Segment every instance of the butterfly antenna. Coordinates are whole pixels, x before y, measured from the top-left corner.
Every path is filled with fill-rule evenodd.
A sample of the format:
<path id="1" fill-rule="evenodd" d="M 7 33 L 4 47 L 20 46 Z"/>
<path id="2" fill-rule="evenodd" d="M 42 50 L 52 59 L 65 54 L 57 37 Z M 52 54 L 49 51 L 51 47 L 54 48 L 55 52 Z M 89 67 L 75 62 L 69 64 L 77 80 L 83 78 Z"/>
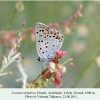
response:
<path id="1" fill-rule="evenodd" d="M 34 58 L 32 57 L 22 57 L 22 59 L 29 58 Z"/>
<path id="2" fill-rule="evenodd" d="M 22 57 L 23 60 L 25 57 Z"/>

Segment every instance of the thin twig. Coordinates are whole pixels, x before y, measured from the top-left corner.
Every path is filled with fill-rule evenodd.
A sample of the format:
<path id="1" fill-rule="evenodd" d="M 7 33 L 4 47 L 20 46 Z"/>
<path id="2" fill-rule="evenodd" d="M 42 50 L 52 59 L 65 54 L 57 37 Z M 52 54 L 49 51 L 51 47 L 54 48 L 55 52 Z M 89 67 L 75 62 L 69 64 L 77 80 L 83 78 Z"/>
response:
<path id="1" fill-rule="evenodd" d="M 42 72 L 45 72 L 49 69 L 47 68 L 41 72 L 35 79 L 29 82 L 30 83 L 34 84 L 40 77 L 42 74 Z"/>
<path id="2" fill-rule="evenodd" d="M 8 67 L 12 62 L 16 61 L 16 59 L 18 59 L 21 54 L 22 53 L 17 53 L 17 51 L 21 44 L 22 37 L 23 29 L 27 21 L 26 19 L 23 19 L 22 24 L 21 30 L 19 31 L 19 35 L 17 39 L 16 40 L 14 45 L 9 47 L 9 52 L 7 57 L 6 58 L 3 54 L 2 57 L 2 66 L 0 70 L 0 75 L 2 73 L 4 69 Z"/>
<path id="3" fill-rule="evenodd" d="M 21 60 L 18 60 L 17 62 L 18 68 L 21 74 L 22 74 L 22 78 L 21 79 L 23 80 L 21 80 L 23 84 L 22 87 L 25 88 L 27 83 L 27 77 L 28 77 L 23 68 L 21 62 Z"/>
<path id="4" fill-rule="evenodd" d="M 65 61 L 62 65 L 64 65 L 70 62 L 71 61 L 73 61 L 73 58 L 68 59 L 70 60 Z"/>
<path id="5" fill-rule="evenodd" d="M 9 73 L 11 72 L 4 72 L 6 73 L 1 73 L 0 76 L 11 75 Z"/>
<path id="6" fill-rule="evenodd" d="M 63 25 L 67 23 L 65 22 L 69 22 L 75 19 L 76 18 L 78 18 L 75 16 L 79 16 L 76 14 L 81 13 L 83 6 L 84 5 L 79 5 L 79 7 L 77 11 L 69 18 L 66 20 L 59 22 L 51 23 L 53 28 L 55 25 L 56 24 Z M 4 34 L 4 33 L 8 32 L 11 33 L 9 32 L 17 33 L 20 31 L 18 30 L 12 30 L 10 31 L 0 31 L 0 34 Z M 35 27 L 28 27 L 30 28 L 25 28 L 23 31 L 24 33 L 29 31 Z M 50 25 L 49 23 L 48 25 Z"/>

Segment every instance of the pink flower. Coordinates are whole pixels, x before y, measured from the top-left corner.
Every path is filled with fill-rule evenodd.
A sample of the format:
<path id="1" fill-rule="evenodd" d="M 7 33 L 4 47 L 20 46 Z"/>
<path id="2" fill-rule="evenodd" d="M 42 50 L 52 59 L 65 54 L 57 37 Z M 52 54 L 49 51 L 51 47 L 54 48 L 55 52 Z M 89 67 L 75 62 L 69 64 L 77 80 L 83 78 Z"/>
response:
<path id="1" fill-rule="evenodd" d="M 50 73 L 56 72 L 54 71 L 56 70 L 55 63 L 54 62 L 49 62 L 48 70 L 50 71 Z"/>
<path id="2" fill-rule="evenodd" d="M 7 40 L 9 40 L 11 36 L 9 35 L 12 35 L 8 32 L 5 32 L 3 37 Z"/>
<path id="3" fill-rule="evenodd" d="M 59 70 L 58 69 L 55 73 L 55 78 L 54 83 L 56 88 L 60 88 L 58 87 L 62 86 L 62 79 L 63 73 Z"/>
<path id="4" fill-rule="evenodd" d="M 9 43 L 13 45 L 15 43 L 16 39 L 15 37 L 11 37 L 9 41 L 11 42 Z"/>
<path id="5" fill-rule="evenodd" d="M 56 55 L 61 58 L 65 56 L 66 56 L 67 52 L 65 51 L 58 51 L 57 50 Z"/>
<path id="6" fill-rule="evenodd" d="M 62 78 L 63 74 L 63 73 L 60 72 L 62 71 L 56 71 L 55 74 L 56 79 L 58 79 L 58 80 Z"/>
<path id="7" fill-rule="evenodd" d="M 48 70 L 50 74 L 51 72 L 52 76 L 53 77 L 49 77 L 55 81 L 51 81 L 54 83 L 56 88 L 59 88 L 62 84 L 62 79 L 63 75 L 66 71 L 66 67 L 62 66 L 64 65 L 53 63 L 55 62 L 49 62 L 49 65 Z"/>
<path id="8" fill-rule="evenodd" d="M 35 41 L 35 36 L 32 32 L 30 35 L 31 40 L 34 41 Z"/>
<path id="9" fill-rule="evenodd" d="M 54 83 L 56 88 L 60 88 L 58 87 L 62 86 L 62 81 L 59 79 L 55 79 Z"/>
<path id="10" fill-rule="evenodd" d="M 55 63 L 58 63 L 60 59 L 64 57 L 65 55 L 66 57 L 67 52 L 65 51 L 57 51 L 55 57 L 51 60 Z"/>
<path id="11" fill-rule="evenodd" d="M 23 33 L 22 36 L 22 40 L 26 40 L 27 37 L 25 33 Z"/>
<path id="12" fill-rule="evenodd" d="M 35 36 L 34 31 L 35 31 L 33 27 L 31 28 L 30 29 L 31 32 L 30 37 L 33 42 L 35 40 Z"/>
<path id="13" fill-rule="evenodd" d="M 66 67 L 61 64 L 58 63 L 59 60 L 64 57 L 64 56 L 68 53 L 64 51 L 57 51 L 55 56 L 49 63 L 49 65 L 46 71 L 45 69 L 42 73 L 41 79 L 46 79 L 44 80 L 48 79 L 52 82 L 53 82 L 56 88 L 59 88 L 62 84 L 62 79 L 63 75 L 66 71 Z"/>

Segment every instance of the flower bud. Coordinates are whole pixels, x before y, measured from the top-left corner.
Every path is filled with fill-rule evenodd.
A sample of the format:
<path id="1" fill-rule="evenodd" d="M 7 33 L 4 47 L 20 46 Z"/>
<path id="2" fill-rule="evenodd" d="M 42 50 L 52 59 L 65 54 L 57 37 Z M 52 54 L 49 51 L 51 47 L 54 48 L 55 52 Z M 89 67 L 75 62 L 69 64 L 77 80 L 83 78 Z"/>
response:
<path id="1" fill-rule="evenodd" d="M 81 12 L 77 12 L 75 15 L 76 18 L 81 18 L 82 17 L 82 13 Z"/>
<path id="2" fill-rule="evenodd" d="M 71 28 L 76 28 L 77 24 L 76 22 L 73 22 L 71 26 L 73 27 Z"/>
<path id="3" fill-rule="evenodd" d="M 34 87 L 35 88 L 39 88 L 40 86 L 38 82 L 35 82 Z"/>
<path id="4" fill-rule="evenodd" d="M 69 35 L 71 32 L 70 27 L 67 25 L 65 25 L 65 34 Z"/>
<path id="5" fill-rule="evenodd" d="M 8 75 L 11 75 L 14 74 L 10 71 L 9 73 L 8 71 Z"/>
<path id="6" fill-rule="evenodd" d="M 19 11 L 23 11 L 24 10 L 24 6 L 23 2 L 19 1 L 16 3 L 16 9 Z"/>
<path id="7" fill-rule="evenodd" d="M 3 88 L 3 86 L 4 85 L 0 84 L 0 88 Z"/>
<path id="8" fill-rule="evenodd" d="M 73 62 L 71 62 L 67 65 L 70 67 L 73 67 L 74 66 Z"/>
<path id="9" fill-rule="evenodd" d="M 19 53 L 12 58 L 13 59 L 19 60 L 19 55 L 20 57 L 21 53 Z"/>
<path id="10" fill-rule="evenodd" d="M 7 59 L 3 54 L 2 57 L 3 64 L 7 64 Z"/>
<path id="11" fill-rule="evenodd" d="M 47 80 L 48 79 L 52 76 L 52 73 L 47 73 L 46 76 Z"/>

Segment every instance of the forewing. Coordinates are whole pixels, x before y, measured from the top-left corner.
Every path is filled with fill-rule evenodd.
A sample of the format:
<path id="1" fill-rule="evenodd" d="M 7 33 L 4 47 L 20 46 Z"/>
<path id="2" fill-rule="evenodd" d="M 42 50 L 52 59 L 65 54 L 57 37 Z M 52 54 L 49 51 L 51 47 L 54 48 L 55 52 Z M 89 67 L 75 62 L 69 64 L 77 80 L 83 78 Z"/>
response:
<path id="1" fill-rule="evenodd" d="M 35 30 L 36 44 L 37 52 L 40 58 L 46 58 L 46 56 L 48 52 L 48 43 L 49 43 L 47 34 L 45 34 L 49 32 L 49 27 L 43 24 L 38 22 L 37 24 L 36 22 Z"/>

